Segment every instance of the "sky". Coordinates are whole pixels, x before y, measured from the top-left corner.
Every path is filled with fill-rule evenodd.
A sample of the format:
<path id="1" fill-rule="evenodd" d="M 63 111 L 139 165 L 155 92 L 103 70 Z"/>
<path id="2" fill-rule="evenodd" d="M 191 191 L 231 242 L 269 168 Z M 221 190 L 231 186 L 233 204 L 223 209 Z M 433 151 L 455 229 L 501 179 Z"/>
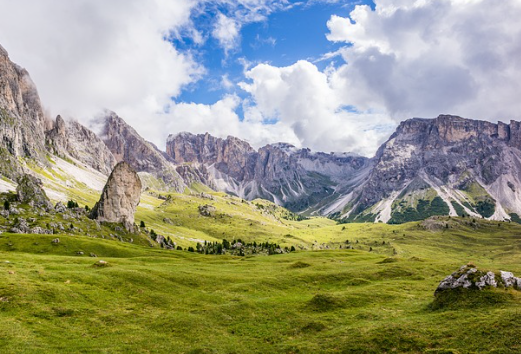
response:
<path id="1" fill-rule="evenodd" d="M 388 138 L 399 122 L 412 117 L 432 118 L 442 114 L 454 114 L 469 118 L 493 121 L 521 120 L 520 93 L 521 81 L 521 0 L 312 0 L 308 1 L 270 0 L 11 0 L 0 0 L 0 43 L 9 53 L 12 60 L 27 69 L 38 88 L 42 102 L 49 116 L 61 115 L 88 124 L 105 109 L 115 111 L 147 139 L 164 149 L 167 136 L 178 132 L 209 133 L 223 138 L 232 135 L 246 140 L 255 147 L 277 142 L 286 142 L 324 152 L 352 152 L 371 157 L 380 144 Z"/>

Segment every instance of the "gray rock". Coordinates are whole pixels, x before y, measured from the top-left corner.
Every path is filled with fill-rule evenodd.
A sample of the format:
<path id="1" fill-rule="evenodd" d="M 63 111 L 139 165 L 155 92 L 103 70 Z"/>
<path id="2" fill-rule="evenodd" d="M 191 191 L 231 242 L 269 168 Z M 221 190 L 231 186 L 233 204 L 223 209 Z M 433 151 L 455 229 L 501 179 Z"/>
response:
<path id="1" fill-rule="evenodd" d="M 51 241 L 51 242 L 55 244 L 59 243 L 60 241 L 60 239 L 58 238 L 56 238 Z"/>
<path id="2" fill-rule="evenodd" d="M 507 288 L 511 287 L 515 289 L 521 289 L 521 278 L 517 278 L 510 272 L 500 271 L 501 274 L 498 280 L 494 272 L 488 271 L 487 272 L 479 270 L 472 265 L 464 265 L 457 271 L 448 276 L 440 282 L 434 294 L 440 293 L 439 292 L 458 288 L 482 290 L 488 287 L 496 288 L 500 283 Z"/>
<path id="3" fill-rule="evenodd" d="M 215 216 L 216 212 L 216 208 L 214 206 L 210 205 L 206 204 L 208 205 L 201 205 L 198 207 L 199 213 L 203 216 L 207 217 L 211 217 Z"/>
<path id="4" fill-rule="evenodd" d="M 67 211 L 67 209 L 65 205 L 61 202 L 57 202 L 54 208 L 54 210 L 58 213 L 63 213 Z"/>
<path id="5" fill-rule="evenodd" d="M 104 188 L 100 199 L 94 207 L 90 215 L 91 218 L 101 222 L 122 223 L 128 231 L 133 231 L 134 227 L 134 216 L 136 208 L 139 203 L 142 185 L 139 177 L 127 162 L 119 162 L 112 172 Z"/>
<path id="6" fill-rule="evenodd" d="M 27 174 L 23 174 L 18 180 L 18 185 L 16 189 L 18 200 L 23 203 L 32 203 L 34 206 L 43 208 L 46 210 L 52 210 L 52 205 L 50 201 L 42 187 L 43 185 L 41 181 L 37 178 Z"/>

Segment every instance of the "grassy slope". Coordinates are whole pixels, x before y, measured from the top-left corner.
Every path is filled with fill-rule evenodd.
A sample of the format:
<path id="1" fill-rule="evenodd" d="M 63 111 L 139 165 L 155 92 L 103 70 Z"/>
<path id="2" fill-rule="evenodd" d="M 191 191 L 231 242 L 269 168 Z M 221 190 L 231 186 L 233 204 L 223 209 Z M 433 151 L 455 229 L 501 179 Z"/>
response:
<path id="1" fill-rule="evenodd" d="M 194 245 L 194 239 L 215 240 L 241 238 L 246 241 L 268 241 L 300 247 L 309 250 L 283 255 L 250 257 L 206 256 L 183 251 L 167 251 L 149 247 L 146 235 L 136 236 L 134 245 L 107 237 L 113 230 L 102 228 L 107 240 L 80 235 L 18 235 L 6 233 L 0 235 L 0 352 L 105 352 L 254 353 L 349 353 L 414 352 L 457 353 L 480 352 L 521 352 L 518 315 L 521 300 L 516 292 L 500 291 L 483 293 L 475 299 L 454 304 L 444 309 L 433 310 L 433 293 L 439 281 L 463 264 L 471 261 L 485 269 L 513 271 L 517 275 L 521 275 L 521 225 L 464 218 L 440 218 L 434 221 L 436 231 L 429 231 L 418 223 L 390 225 L 368 223 L 336 225 L 333 221 L 319 218 L 299 222 L 282 219 L 285 210 L 265 208 L 217 193 L 210 198 L 190 193 L 175 196 L 169 204 L 151 194 L 143 194 L 135 221 L 143 221 L 157 232 L 171 237 L 183 247 Z M 65 196 L 79 196 L 80 204 L 94 205 L 99 193 L 84 188 L 78 195 L 74 189 L 58 182 L 64 177 L 59 173 L 55 178 Z M 198 211 L 198 205 L 213 204 L 217 209 L 215 217 L 202 217 Z M 87 231 L 89 221 L 74 220 L 74 225 Z M 94 263 L 100 259 L 110 262 L 108 267 L 95 267 Z M 50 243 L 55 236 L 60 238 L 60 244 Z"/>
<path id="2" fill-rule="evenodd" d="M 446 220 L 453 229 L 434 232 L 424 230 L 415 223 L 396 226 L 365 224 L 317 227 L 314 232 L 307 227 L 297 230 L 302 238 L 313 236 L 319 242 L 328 240 L 328 235 L 339 241 L 347 234 L 356 247 L 364 248 L 373 243 L 390 242 L 399 254 L 390 261 L 385 246 L 374 246 L 381 254 L 359 250 L 308 251 L 282 255 L 245 258 L 222 256 L 205 256 L 182 251 L 165 251 L 113 241 L 76 236 L 59 235 L 61 243 L 51 246 L 51 235 L 0 235 L 0 336 L 0 352 L 148 352 L 229 353 L 402 352 L 449 352 L 440 349 L 454 348 L 458 352 L 519 352 L 521 348 L 517 334 L 521 328 L 517 319 L 521 301 L 517 293 L 501 291 L 483 299 L 474 307 L 465 306 L 433 311 L 430 306 L 437 283 L 460 265 L 472 261 L 485 268 L 510 270 L 521 275 L 519 244 L 521 228 L 513 224 L 476 221 L 476 225 L 464 219 Z M 97 259 L 86 256 L 71 256 L 78 250 L 95 253 L 111 265 L 103 268 L 93 267 Z"/>

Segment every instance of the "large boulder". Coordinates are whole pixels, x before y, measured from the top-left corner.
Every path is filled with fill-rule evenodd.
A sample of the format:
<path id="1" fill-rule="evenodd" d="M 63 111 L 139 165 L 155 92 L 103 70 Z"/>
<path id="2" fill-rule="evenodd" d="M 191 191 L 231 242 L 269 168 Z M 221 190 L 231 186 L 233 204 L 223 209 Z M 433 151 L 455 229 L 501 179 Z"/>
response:
<path id="1" fill-rule="evenodd" d="M 435 292 L 437 294 L 443 291 L 463 288 L 464 289 L 471 289 L 482 290 L 486 288 L 497 288 L 498 286 L 507 288 L 511 287 L 518 290 L 521 290 L 521 278 L 516 277 L 510 272 L 502 271 L 498 274 L 491 271 L 485 271 L 477 269 L 474 265 L 470 264 L 464 266 L 441 281 Z"/>
<path id="2" fill-rule="evenodd" d="M 53 207 L 50 201 L 42 187 L 42 182 L 37 178 L 31 175 L 25 174 L 18 179 L 18 185 L 16 189 L 17 197 L 20 202 L 29 204 L 35 207 L 40 207 L 50 211 Z"/>
<path id="3" fill-rule="evenodd" d="M 90 215 L 90 219 L 95 219 L 101 222 L 122 223 L 128 231 L 134 231 L 134 216 L 136 208 L 139 203 L 142 185 L 141 181 L 137 173 L 132 169 L 128 163 L 124 162 L 120 162 L 115 167 L 110 175 L 99 200 L 94 207 Z"/>

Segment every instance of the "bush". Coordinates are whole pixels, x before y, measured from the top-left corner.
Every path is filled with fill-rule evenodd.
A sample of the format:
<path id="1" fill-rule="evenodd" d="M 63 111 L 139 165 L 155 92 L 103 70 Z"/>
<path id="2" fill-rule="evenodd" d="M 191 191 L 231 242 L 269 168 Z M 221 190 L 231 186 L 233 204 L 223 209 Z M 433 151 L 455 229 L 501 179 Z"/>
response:
<path id="1" fill-rule="evenodd" d="M 8 200 L 5 200 L 4 203 L 4 208 L 5 210 L 9 210 L 10 208 L 10 204 Z"/>
<path id="2" fill-rule="evenodd" d="M 73 208 L 77 208 L 79 207 L 78 203 L 73 200 L 69 200 L 67 203 L 67 208 L 71 209 Z"/>
<path id="3" fill-rule="evenodd" d="M 141 228 L 145 228 L 146 226 L 145 227 L 145 222 L 144 221 L 140 221 L 140 226 Z"/>

